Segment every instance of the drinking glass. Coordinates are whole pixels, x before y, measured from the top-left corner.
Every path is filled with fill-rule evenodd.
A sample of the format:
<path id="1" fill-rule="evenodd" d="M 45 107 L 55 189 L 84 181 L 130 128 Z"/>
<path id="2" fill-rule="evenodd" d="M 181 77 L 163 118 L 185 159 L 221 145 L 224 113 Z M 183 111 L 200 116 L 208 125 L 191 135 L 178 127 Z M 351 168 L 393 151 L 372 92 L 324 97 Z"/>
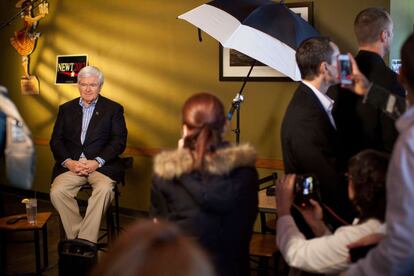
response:
<path id="1" fill-rule="evenodd" d="M 30 224 L 34 224 L 33 225 L 37 223 L 37 199 L 35 198 L 30 198 L 28 203 L 26 203 L 26 210 L 27 220 Z"/>

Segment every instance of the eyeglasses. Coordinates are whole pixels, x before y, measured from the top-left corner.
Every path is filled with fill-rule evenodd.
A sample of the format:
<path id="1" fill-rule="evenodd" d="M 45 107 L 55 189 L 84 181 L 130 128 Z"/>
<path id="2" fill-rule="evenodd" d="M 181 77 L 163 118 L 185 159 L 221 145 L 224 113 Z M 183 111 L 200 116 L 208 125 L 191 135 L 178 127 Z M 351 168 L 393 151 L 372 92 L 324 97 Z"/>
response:
<path id="1" fill-rule="evenodd" d="M 99 83 L 89 83 L 91 84 L 83 83 L 79 83 L 79 86 L 84 89 L 88 87 L 91 88 L 95 89 L 95 88 L 99 87 Z"/>

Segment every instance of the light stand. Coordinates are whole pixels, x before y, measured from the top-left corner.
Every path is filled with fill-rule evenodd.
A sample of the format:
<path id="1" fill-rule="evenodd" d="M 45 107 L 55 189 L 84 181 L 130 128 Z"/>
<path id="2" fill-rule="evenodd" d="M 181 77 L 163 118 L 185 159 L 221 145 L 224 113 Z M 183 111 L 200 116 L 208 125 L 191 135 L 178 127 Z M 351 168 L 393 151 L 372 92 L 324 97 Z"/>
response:
<path id="1" fill-rule="evenodd" d="M 244 100 L 244 96 L 242 94 L 245 86 L 254 67 L 256 63 L 255 59 L 253 63 L 251 66 L 247 75 L 244 79 L 243 85 L 242 86 L 239 92 L 237 93 L 232 102 L 232 105 L 227 115 L 227 120 L 231 121 L 234 111 L 236 111 L 236 128 L 232 130 L 235 133 L 236 137 L 236 144 L 239 144 L 240 140 L 240 132 L 241 134 L 240 125 L 240 112 L 241 104 Z"/>

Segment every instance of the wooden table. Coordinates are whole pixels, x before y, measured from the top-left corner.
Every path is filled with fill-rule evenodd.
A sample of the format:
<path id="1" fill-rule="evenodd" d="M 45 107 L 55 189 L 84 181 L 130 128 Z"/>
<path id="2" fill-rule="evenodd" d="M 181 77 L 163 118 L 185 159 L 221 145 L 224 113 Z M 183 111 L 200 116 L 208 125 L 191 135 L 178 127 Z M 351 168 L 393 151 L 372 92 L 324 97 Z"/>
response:
<path id="1" fill-rule="evenodd" d="M 28 223 L 27 219 L 25 214 L 16 215 L 0 218 L 0 243 L 2 248 L 1 252 L 2 262 L 2 267 L 6 269 L 7 259 L 7 248 L 6 246 L 9 241 L 7 239 L 7 234 L 11 232 L 24 231 L 33 231 L 34 235 L 34 239 L 28 242 L 34 242 L 35 247 L 36 269 L 36 273 L 40 274 L 42 270 L 48 266 L 48 253 L 47 230 L 47 223 L 51 216 L 51 212 L 42 212 L 37 214 L 37 224 L 32 224 Z M 43 236 L 43 261 L 44 265 L 41 269 L 40 256 L 40 251 L 39 232 L 42 232 Z M 19 220 L 13 224 L 7 224 L 7 221 L 15 218 L 24 218 Z"/>

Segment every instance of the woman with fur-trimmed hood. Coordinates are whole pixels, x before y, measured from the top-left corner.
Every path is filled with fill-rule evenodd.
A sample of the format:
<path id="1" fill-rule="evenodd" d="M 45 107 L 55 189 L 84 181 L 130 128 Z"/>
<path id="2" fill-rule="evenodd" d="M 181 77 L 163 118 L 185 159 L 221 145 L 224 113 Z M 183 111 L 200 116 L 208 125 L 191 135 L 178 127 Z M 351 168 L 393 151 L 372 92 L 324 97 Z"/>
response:
<path id="1" fill-rule="evenodd" d="M 257 212 L 258 197 L 257 172 L 255 168 L 256 153 L 250 145 L 233 146 L 222 140 L 226 122 L 223 106 L 219 99 L 209 93 L 200 93 L 189 98 L 185 103 L 182 110 L 183 130 L 183 136 L 177 150 L 164 152 L 156 156 L 154 163 L 154 175 L 151 193 L 151 213 L 154 217 L 167 219 L 176 222 L 185 233 L 197 239 L 210 255 L 217 271 L 218 275 L 249 275 L 249 244 Z"/>

